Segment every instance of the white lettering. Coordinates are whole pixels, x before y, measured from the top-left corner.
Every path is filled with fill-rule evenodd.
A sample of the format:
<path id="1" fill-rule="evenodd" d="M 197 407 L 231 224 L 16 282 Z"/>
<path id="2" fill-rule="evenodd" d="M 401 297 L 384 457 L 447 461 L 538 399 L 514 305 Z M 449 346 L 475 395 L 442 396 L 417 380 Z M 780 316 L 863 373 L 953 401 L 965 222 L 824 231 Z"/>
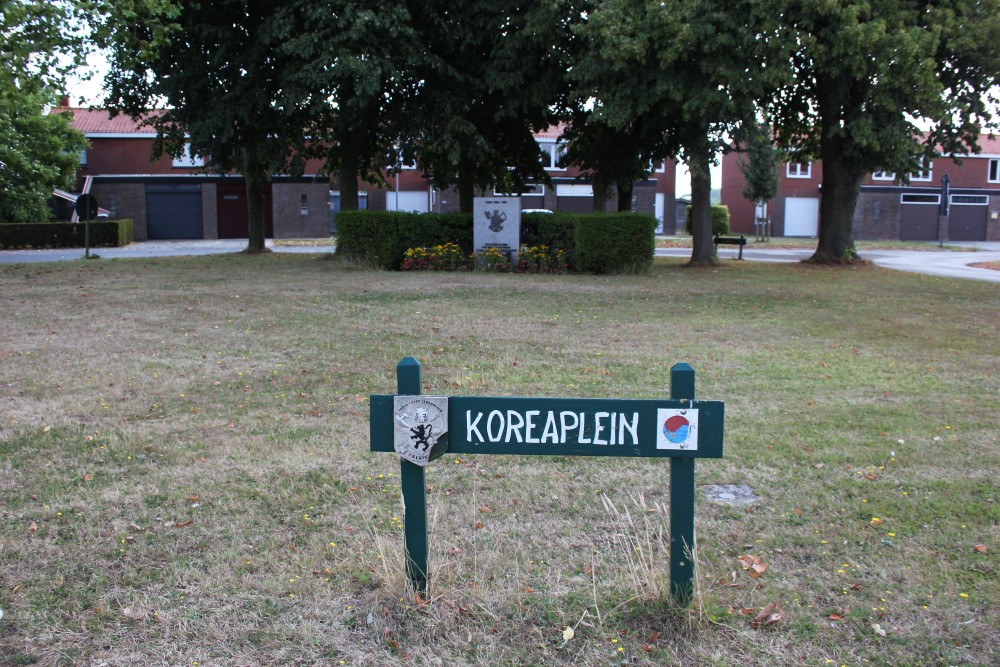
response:
<path id="1" fill-rule="evenodd" d="M 600 436 L 605 427 L 600 421 L 609 417 L 609 413 L 605 412 L 597 412 L 595 415 L 595 427 L 593 439 L 593 444 L 598 445 L 606 445 L 609 443 L 604 439 L 600 437 Z"/>
<path id="2" fill-rule="evenodd" d="M 515 436 L 518 443 L 522 442 L 521 429 L 524 427 L 525 423 L 524 417 L 518 413 L 512 410 L 507 410 L 507 422 L 505 440 L 507 442 L 511 442 L 512 433 Z M 516 418 L 517 423 L 514 422 Z"/>
<path id="3" fill-rule="evenodd" d="M 539 443 L 539 439 L 533 436 L 533 431 L 536 427 L 534 418 L 540 414 L 540 411 L 536 410 L 530 410 L 526 412 L 526 422 L 527 422 L 525 439 L 527 443 Z"/>
<path id="4" fill-rule="evenodd" d="M 467 440 L 471 442 L 484 442 L 484 438 L 478 429 L 478 424 L 483 415 L 482 412 L 477 413 L 475 420 L 473 421 L 471 416 L 471 412 L 467 410 Z M 475 433 L 476 439 L 472 438 Z"/>
<path id="5" fill-rule="evenodd" d="M 616 437 L 617 413 L 611 413 L 610 439 L 610 444 L 614 445 L 618 444 Z"/>
<path id="6" fill-rule="evenodd" d="M 591 439 L 584 439 L 585 413 L 581 412 L 579 418 L 579 431 L 578 435 L 577 442 L 581 444 L 591 444 Z"/>
<path id="7" fill-rule="evenodd" d="M 567 432 L 576 428 L 579 424 L 579 419 L 575 412 L 561 412 L 560 415 L 561 431 L 560 444 L 565 444 L 567 441 Z M 572 417 L 574 421 L 571 426 L 568 423 L 568 417 Z"/>
<path id="8" fill-rule="evenodd" d="M 494 410 L 489 415 L 486 427 L 487 429 L 487 434 L 491 442 L 499 442 L 503 436 L 504 430 L 504 416 L 500 411 Z M 494 417 L 499 418 L 499 426 L 496 431 L 496 435 L 494 435 L 493 428 Z"/>
<path id="9" fill-rule="evenodd" d="M 634 445 L 638 444 L 637 429 L 638 431 L 638 420 L 639 412 L 633 413 L 631 423 L 626 421 L 627 417 L 624 413 L 620 414 L 620 419 L 618 431 L 618 442 L 623 445 L 625 444 L 624 439 L 624 434 L 626 430 L 631 434 L 632 444 Z"/>
<path id="10" fill-rule="evenodd" d="M 548 411 L 546 421 L 541 439 L 541 443 L 551 442 L 558 445 L 559 441 L 558 435 L 559 435 L 554 412 Z"/>

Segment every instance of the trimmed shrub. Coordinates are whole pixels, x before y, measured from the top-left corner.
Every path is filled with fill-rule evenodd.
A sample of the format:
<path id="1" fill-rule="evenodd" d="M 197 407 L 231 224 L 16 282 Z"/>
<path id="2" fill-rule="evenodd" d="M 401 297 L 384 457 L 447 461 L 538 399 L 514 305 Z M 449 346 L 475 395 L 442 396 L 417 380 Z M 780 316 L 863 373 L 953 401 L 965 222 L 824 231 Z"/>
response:
<path id="1" fill-rule="evenodd" d="M 714 205 L 711 207 L 712 225 L 712 231 L 713 235 L 723 236 L 730 234 L 730 216 L 728 206 L 722 205 Z M 690 204 L 686 209 L 685 216 L 685 230 L 687 234 L 691 234 L 691 208 Z"/>
<path id="2" fill-rule="evenodd" d="M 629 213 L 616 214 L 585 214 L 576 217 L 575 232 L 575 250 L 578 270 L 598 274 L 639 273 L 647 271 L 652 264 L 655 248 L 655 235 L 656 220 L 654 216 Z"/>
<path id="3" fill-rule="evenodd" d="M 575 224 L 578 214 L 554 213 L 530 213 L 522 215 L 521 222 L 521 245 L 530 247 L 543 246 L 550 248 L 553 253 L 561 251 L 568 270 L 576 269 L 575 256 Z"/>
<path id="4" fill-rule="evenodd" d="M 398 270 L 402 265 L 407 249 L 428 247 L 452 243 L 456 245 L 467 255 L 472 253 L 473 237 L 472 220 L 469 214 L 453 213 L 441 214 L 405 213 L 400 212 L 363 210 L 359 211 L 342 211 L 337 215 L 338 233 L 338 253 L 383 269 Z"/>
<path id="5" fill-rule="evenodd" d="M 65 248 L 84 247 L 86 243 L 86 223 L 54 222 L 43 223 L 0 223 L 0 248 L 8 249 L 23 248 Z M 118 247 L 127 245 L 133 241 L 133 221 L 129 219 L 107 221 L 90 221 L 90 247 Z"/>

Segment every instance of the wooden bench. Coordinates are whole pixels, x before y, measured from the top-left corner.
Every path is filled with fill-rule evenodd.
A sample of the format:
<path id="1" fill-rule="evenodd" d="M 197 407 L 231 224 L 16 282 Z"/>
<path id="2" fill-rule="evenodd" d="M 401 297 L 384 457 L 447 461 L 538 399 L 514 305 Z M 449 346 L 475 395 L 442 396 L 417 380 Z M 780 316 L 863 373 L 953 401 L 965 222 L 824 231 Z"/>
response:
<path id="1" fill-rule="evenodd" d="M 739 246 L 738 260 L 742 260 L 743 247 L 748 244 L 745 236 L 741 234 L 739 237 L 725 237 L 716 235 L 713 240 L 715 245 L 717 246 L 721 244 L 728 245 L 735 245 Z"/>

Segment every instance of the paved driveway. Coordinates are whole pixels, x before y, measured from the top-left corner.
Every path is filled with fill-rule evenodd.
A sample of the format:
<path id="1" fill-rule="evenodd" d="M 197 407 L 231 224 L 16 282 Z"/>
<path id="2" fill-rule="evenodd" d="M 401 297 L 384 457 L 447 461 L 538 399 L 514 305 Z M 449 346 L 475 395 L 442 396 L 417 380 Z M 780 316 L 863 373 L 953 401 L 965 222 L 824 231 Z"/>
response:
<path id="1" fill-rule="evenodd" d="M 1000 262 L 1000 242 L 984 242 L 970 245 L 976 249 L 972 252 L 893 250 L 877 250 L 862 252 L 862 256 L 875 262 L 878 266 L 899 270 L 948 277 L 979 280 L 1000 283 L 1000 271 L 970 267 L 969 264 L 989 261 Z M 245 239 L 226 240 L 154 241 L 134 243 L 122 248 L 99 248 L 91 251 L 103 258 L 136 258 L 162 256 L 183 256 L 240 252 L 248 246 Z M 85 252 L 80 248 L 51 250 L 14 250 L 0 251 L 0 263 L 25 263 L 79 260 Z M 786 262 L 802 261 L 812 254 L 812 250 L 778 249 L 754 249 L 744 249 L 744 259 L 751 261 Z M 335 251 L 335 246 L 276 246 L 268 239 L 267 246 L 276 252 L 299 253 L 326 253 Z M 656 256 L 689 257 L 691 250 L 682 248 L 661 248 L 656 250 Z M 720 259 L 736 258 L 737 250 L 724 247 L 719 250 Z"/>

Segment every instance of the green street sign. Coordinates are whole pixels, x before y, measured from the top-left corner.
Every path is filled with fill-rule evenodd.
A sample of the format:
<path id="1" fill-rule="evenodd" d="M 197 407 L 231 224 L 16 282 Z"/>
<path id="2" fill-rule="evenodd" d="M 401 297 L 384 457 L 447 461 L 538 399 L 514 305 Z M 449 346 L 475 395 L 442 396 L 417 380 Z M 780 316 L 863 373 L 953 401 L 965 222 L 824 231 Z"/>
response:
<path id="1" fill-rule="evenodd" d="M 636 399 L 422 396 L 420 362 L 408 356 L 397 365 L 398 394 L 370 396 L 370 451 L 396 453 L 400 456 L 407 572 L 416 591 L 425 591 L 427 578 L 426 498 L 423 465 L 445 454 L 465 454 L 648 457 L 670 458 L 671 468 L 670 501 L 671 556 L 670 575 L 672 599 L 685 605 L 691 598 L 694 568 L 689 558 L 694 549 L 694 458 L 721 458 L 723 454 L 724 402 L 694 400 L 694 370 L 687 364 L 676 364 L 671 370 L 671 394 L 669 399 Z"/>

